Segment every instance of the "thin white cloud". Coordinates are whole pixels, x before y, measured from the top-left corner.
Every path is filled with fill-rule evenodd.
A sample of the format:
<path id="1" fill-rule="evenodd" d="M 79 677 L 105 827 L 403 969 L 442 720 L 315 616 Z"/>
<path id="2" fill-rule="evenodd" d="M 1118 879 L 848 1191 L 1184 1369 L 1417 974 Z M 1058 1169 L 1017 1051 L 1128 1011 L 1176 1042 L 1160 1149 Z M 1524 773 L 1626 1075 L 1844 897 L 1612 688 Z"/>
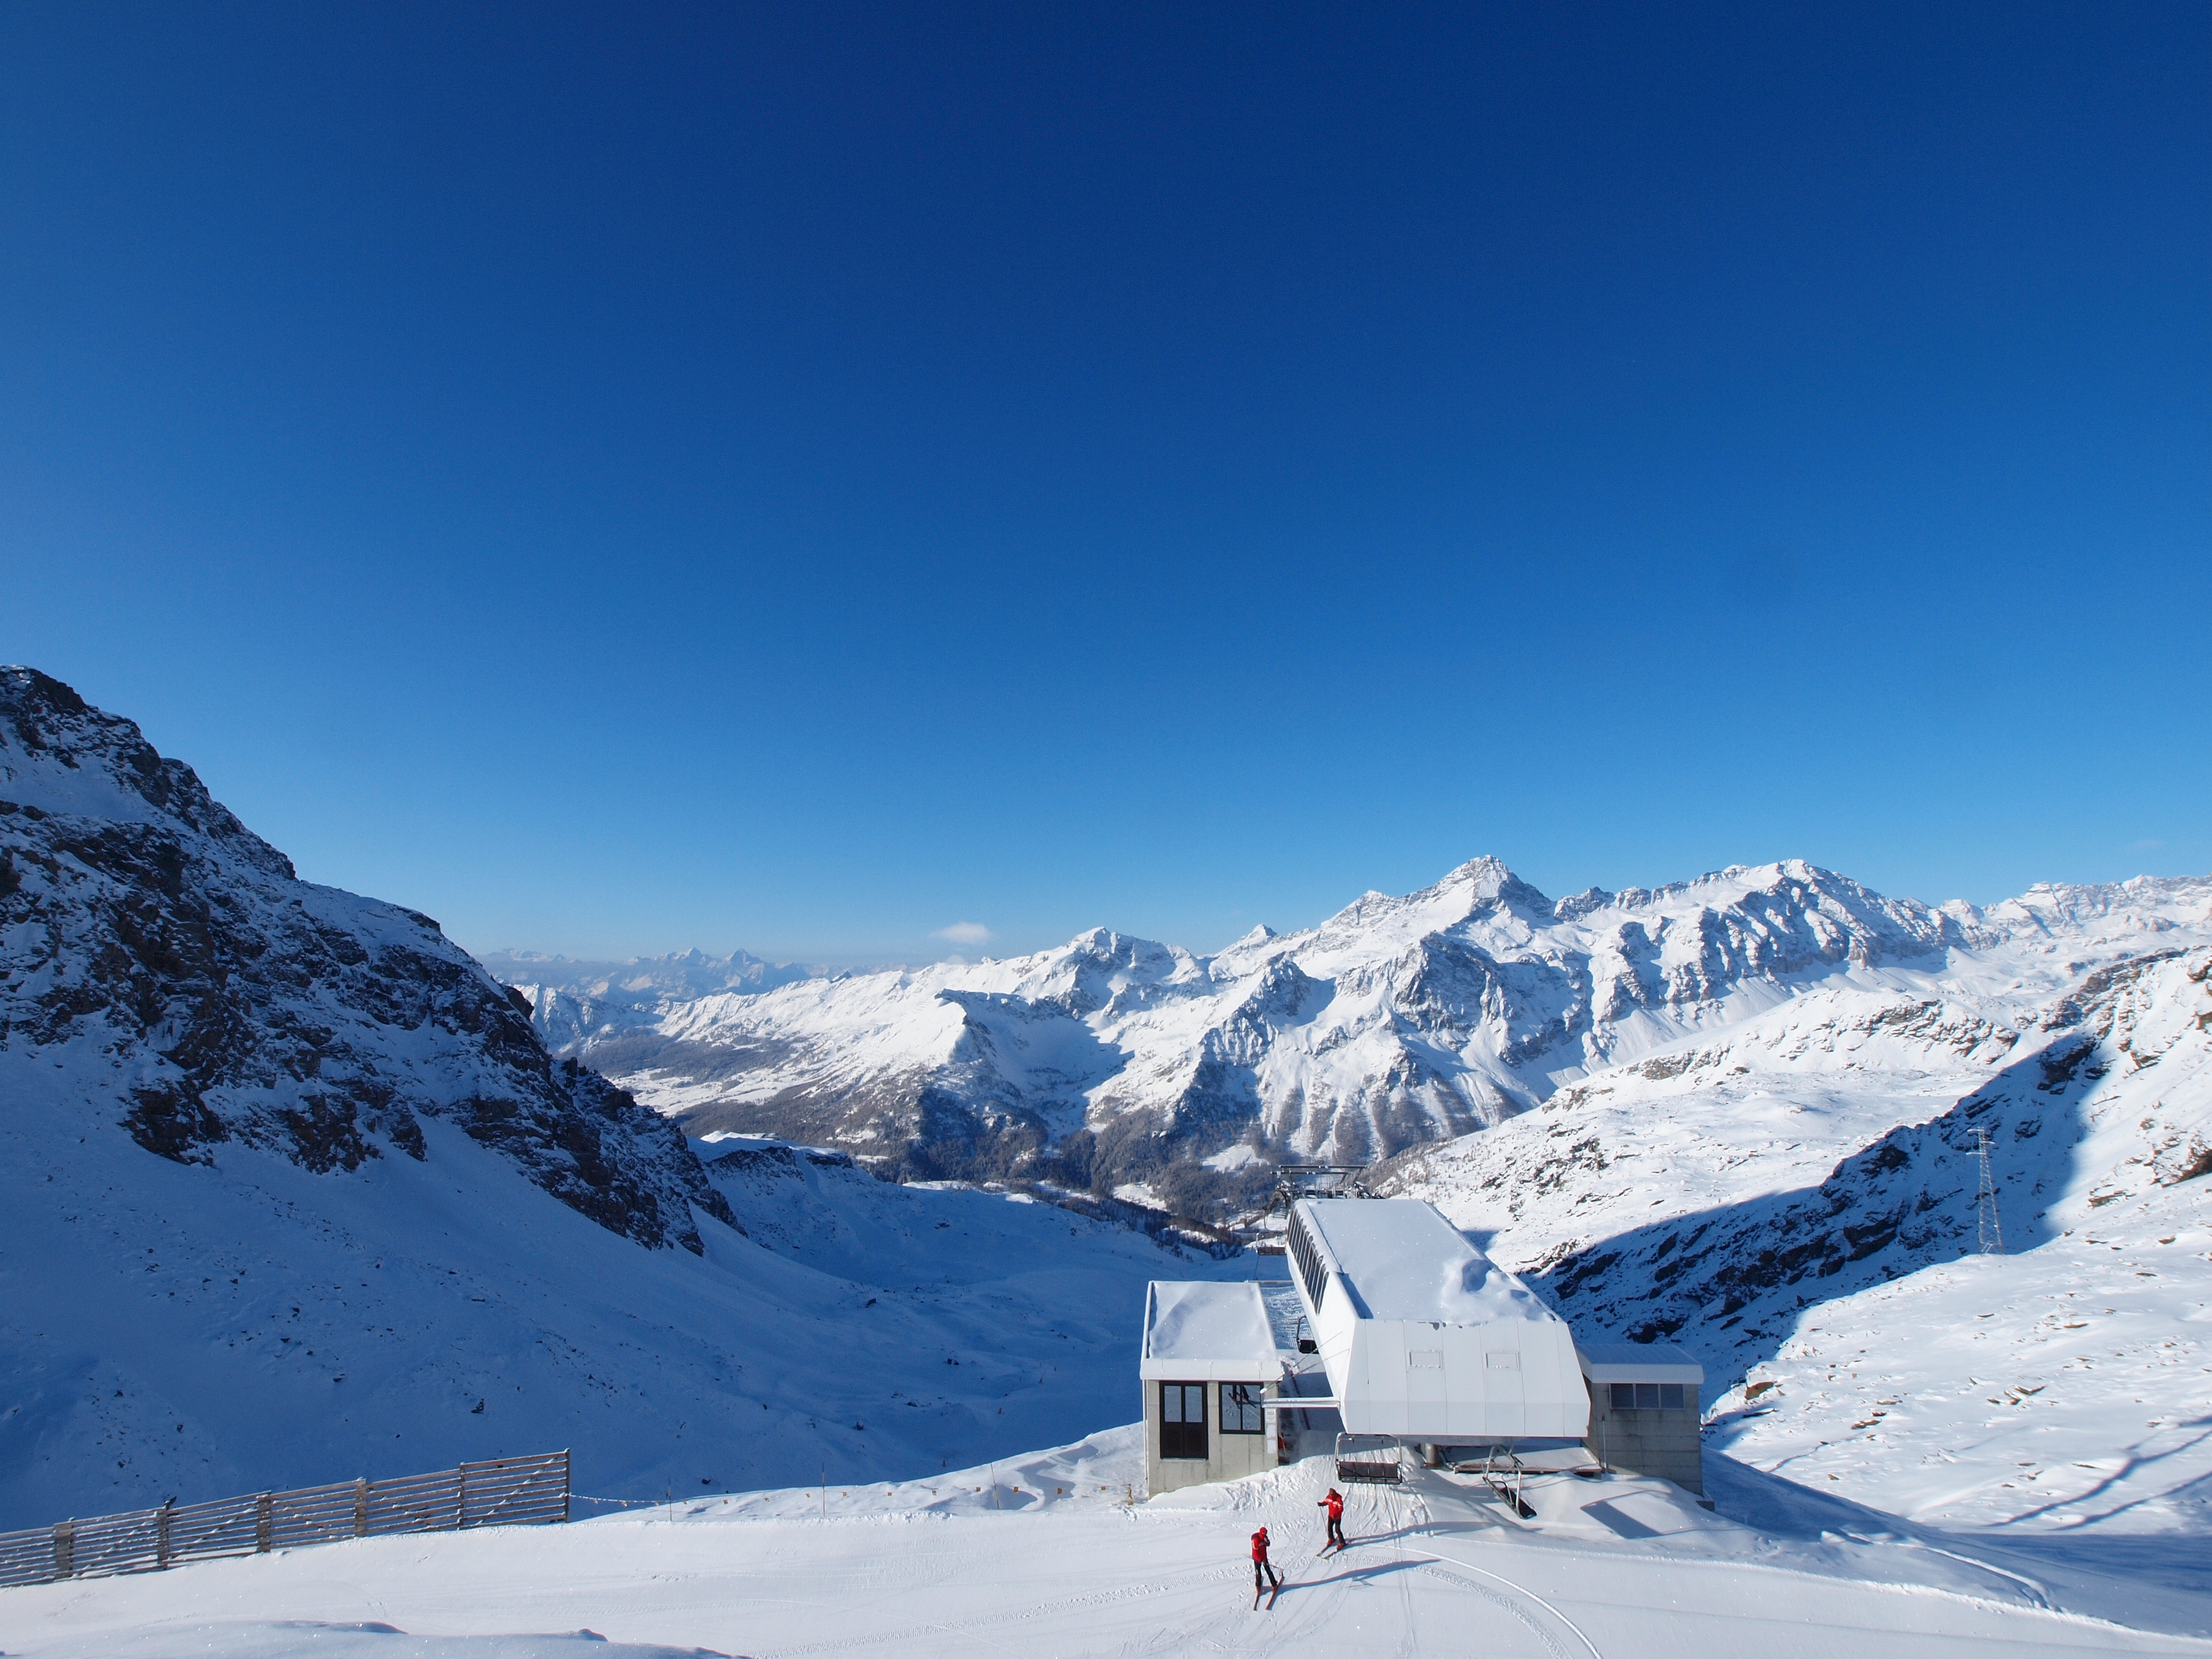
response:
<path id="1" fill-rule="evenodd" d="M 982 923 L 962 921 L 934 931 L 931 936 L 961 945 L 979 945 L 988 942 L 994 937 L 993 931 Z"/>

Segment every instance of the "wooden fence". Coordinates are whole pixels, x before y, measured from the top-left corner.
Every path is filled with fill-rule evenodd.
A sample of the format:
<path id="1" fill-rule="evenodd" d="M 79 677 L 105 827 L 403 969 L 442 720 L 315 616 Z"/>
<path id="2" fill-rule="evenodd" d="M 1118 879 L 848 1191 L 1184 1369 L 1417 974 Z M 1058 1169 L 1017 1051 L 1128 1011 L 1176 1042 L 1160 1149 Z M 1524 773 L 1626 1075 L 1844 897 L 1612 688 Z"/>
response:
<path id="1" fill-rule="evenodd" d="M 0 1534 L 0 1587 L 159 1570 L 182 1564 L 352 1538 L 492 1526 L 564 1522 L 568 1518 L 570 1456 L 565 1451 L 462 1464 L 459 1468 L 374 1481 L 363 1479 L 327 1486 L 62 1522 L 51 1527 Z"/>

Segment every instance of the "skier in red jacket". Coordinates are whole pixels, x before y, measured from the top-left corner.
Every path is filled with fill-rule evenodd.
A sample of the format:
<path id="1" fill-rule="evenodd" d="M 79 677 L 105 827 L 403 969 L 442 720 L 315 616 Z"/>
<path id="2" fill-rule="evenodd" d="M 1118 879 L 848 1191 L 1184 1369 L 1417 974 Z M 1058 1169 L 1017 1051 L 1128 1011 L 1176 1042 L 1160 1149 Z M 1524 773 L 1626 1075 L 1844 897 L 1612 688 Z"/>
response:
<path id="1" fill-rule="evenodd" d="M 1342 1528 L 1344 1498 L 1335 1488 L 1331 1487 L 1323 1500 L 1320 1500 L 1317 1506 L 1326 1509 L 1328 1522 L 1328 1541 L 1324 1546 L 1324 1552 L 1332 1546 L 1340 1550 L 1347 1547 Z"/>
<path id="2" fill-rule="evenodd" d="M 1251 1555 L 1254 1566 L 1255 1601 L 1264 1589 L 1279 1588 L 1280 1581 L 1268 1558 L 1269 1540 L 1267 1528 L 1263 1526 L 1251 1535 Z"/>

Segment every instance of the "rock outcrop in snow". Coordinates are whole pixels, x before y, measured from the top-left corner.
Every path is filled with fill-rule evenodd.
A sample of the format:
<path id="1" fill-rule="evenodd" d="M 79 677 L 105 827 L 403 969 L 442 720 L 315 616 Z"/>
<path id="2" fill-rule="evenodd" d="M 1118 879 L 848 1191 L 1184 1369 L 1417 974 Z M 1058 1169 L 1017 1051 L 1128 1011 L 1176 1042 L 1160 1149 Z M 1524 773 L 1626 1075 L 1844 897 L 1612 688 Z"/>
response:
<path id="1" fill-rule="evenodd" d="M 760 992 L 596 1000 L 561 988 L 532 986 L 540 1032 L 556 1051 L 583 1054 L 692 1129 L 777 1133 L 842 1147 L 905 1176 L 1024 1178 L 1104 1194 L 1141 1186 L 1171 1209 L 1215 1217 L 1250 1200 L 1280 1160 L 1369 1162 L 1497 1124 L 1589 1075 L 1698 1033 L 1728 1028 L 1826 983 L 1930 984 L 2023 939 L 2033 947 L 2062 937 L 2093 953 L 2103 934 L 2131 943 L 2212 908 L 2212 882 L 2133 883 L 2109 889 L 2043 888 L 1990 912 L 1890 898 L 1801 860 L 1735 868 L 1653 890 L 1587 890 L 1556 902 L 1486 857 L 1404 898 L 1370 892 L 1316 928 L 1283 937 L 1260 928 L 1212 957 L 1097 929 L 1054 950 L 1005 961 L 804 980 Z"/>
<path id="2" fill-rule="evenodd" d="M 641 1244 L 701 1248 L 691 1207 L 733 1219 L 676 1127 L 574 1060 L 551 1060 L 532 1031 L 528 1007 L 416 912 L 298 880 L 290 862 L 214 799 L 188 765 L 159 756 L 131 722 L 90 708 L 68 686 L 27 667 L 0 668 L 0 1056 L 8 1065 L 58 1068 L 112 1103 L 114 1123 L 148 1152 L 185 1164 L 212 1161 L 227 1141 L 278 1152 L 310 1170 L 350 1170 L 389 1154 L 424 1158 L 423 1116 L 450 1121 L 566 1205 Z"/>

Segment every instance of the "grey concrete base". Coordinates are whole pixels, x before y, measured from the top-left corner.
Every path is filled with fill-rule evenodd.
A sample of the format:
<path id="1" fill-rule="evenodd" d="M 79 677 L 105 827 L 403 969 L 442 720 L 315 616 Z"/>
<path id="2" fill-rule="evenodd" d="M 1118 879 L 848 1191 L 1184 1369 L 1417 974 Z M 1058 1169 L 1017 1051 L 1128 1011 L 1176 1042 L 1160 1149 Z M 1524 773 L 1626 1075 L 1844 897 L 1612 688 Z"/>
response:
<path id="1" fill-rule="evenodd" d="M 1590 1423 L 1585 1445 L 1610 1468 L 1626 1473 L 1669 1480 L 1693 1493 L 1702 1494 L 1702 1451 L 1699 1413 L 1695 1407 L 1619 1409 L 1611 1407 L 1606 1389 L 1592 1387 Z"/>
<path id="2" fill-rule="evenodd" d="M 1147 1381 L 1144 1387 L 1146 1482 L 1148 1495 L 1157 1495 L 1189 1486 L 1233 1480 L 1276 1468 L 1278 1462 L 1274 1436 L 1271 1433 L 1223 1433 L 1220 1430 L 1220 1382 L 1206 1383 L 1207 1455 L 1205 1459 L 1164 1459 L 1160 1455 L 1160 1392 L 1158 1383 Z M 1275 1398 L 1276 1388 L 1271 1383 L 1265 1388 L 1266 1398 Z"/>

